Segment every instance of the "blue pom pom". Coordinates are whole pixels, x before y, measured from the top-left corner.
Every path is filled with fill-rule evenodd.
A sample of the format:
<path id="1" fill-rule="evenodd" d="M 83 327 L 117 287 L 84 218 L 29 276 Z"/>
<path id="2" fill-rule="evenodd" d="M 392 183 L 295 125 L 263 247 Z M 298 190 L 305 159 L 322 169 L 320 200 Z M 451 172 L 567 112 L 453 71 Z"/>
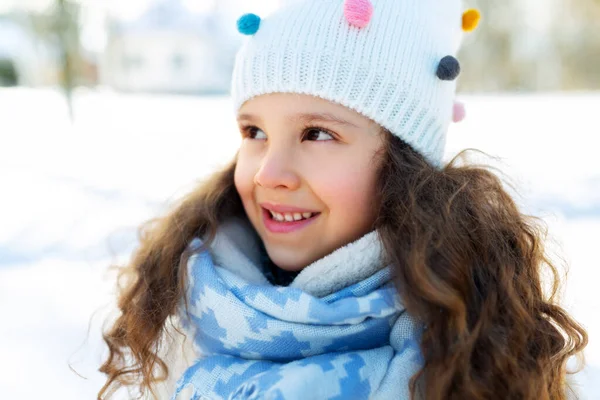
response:
<path id="1" fill-rule="evenodd" d="M 439 79 L 447 81 L 452 81 L 456 79 L 460 73 L 460 65 L 457 59 L 452 56 L 445 56 L 440 62 L 437 71 L 437 75 Z"/>
<path id="2" fill-rule="evenodd" d="M 261 19 L 260 17 L 254 14 L 249 13 L 242 16 L 238 19 L 237 24 L 238 31 L 242 34 L 247 35 L 253 35 L 259 30 Z"/>

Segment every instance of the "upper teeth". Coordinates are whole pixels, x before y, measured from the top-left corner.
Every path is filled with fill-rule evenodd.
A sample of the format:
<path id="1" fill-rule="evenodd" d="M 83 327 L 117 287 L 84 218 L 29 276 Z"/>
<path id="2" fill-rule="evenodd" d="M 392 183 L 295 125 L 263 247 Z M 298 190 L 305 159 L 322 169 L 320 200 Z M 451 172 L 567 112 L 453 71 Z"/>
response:
<path id="1" fill-rule="evenodd" d="M 308 212 L 302 213 L 279 213 L 271 211 L 270 212 L 273 218 L 274 219 L 281 222 L 284 221 L 288 221 L 288 222 L 301 220 L 302 219 L 307 219 L 313 216 L 313 213 Z"/>

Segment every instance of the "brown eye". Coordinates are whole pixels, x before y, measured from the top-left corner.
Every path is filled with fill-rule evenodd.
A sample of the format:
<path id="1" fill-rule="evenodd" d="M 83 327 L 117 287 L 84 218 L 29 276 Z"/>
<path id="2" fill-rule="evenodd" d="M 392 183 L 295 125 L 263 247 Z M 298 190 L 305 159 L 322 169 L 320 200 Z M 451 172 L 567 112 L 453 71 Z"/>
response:
<path id="1" fill-rule="evenodd" d="M 305 131 L 304 140 L 317 141 L 325 141 L 332 140 L 334 139 L 332 135 L 326 131 L 322 129 L 318 128 L 310 128 Z"/>
<path id="2" fill-rule="evenodd" d="M 254 126 L 249 126 L 245 128 L 243 128 L 243 131 L 244 137 L 251 139 L 263 140 L 267 138 L 265 133 L 260 129 Z"/>

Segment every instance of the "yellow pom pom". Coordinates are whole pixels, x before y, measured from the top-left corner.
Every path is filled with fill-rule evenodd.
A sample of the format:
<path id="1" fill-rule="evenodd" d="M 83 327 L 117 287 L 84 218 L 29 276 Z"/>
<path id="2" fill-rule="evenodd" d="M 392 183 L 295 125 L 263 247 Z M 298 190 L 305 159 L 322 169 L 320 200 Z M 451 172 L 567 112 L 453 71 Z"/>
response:
<path id="1" fill-rule="evenodd" d="M 463 13 L 462 20 L 462 29 L 466 32 L 470 32 L 476 29 L 479 23 L 481 17 L 480 12 L 476 9 L 469 9 Z"/>

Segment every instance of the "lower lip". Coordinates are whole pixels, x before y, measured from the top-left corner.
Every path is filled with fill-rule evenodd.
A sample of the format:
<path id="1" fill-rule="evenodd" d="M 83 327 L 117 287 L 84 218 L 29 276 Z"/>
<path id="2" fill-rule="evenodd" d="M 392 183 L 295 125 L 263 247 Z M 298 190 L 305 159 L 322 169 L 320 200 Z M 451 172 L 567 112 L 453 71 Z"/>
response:
<path id="1" fill-rule="evenodd" d="M 280 222 L 275 220 L 271 218 L 270 212 L 263 208 L 262 210 L 263 216 L 263 220 L 264 224 L 269 231 L 275 233 L 288 233 L 296 231 L 301 229 L 312 223 L 320 214 L 317 214 L 308 219 L 304 219 L 297 221 L 286 221 Z"/>

